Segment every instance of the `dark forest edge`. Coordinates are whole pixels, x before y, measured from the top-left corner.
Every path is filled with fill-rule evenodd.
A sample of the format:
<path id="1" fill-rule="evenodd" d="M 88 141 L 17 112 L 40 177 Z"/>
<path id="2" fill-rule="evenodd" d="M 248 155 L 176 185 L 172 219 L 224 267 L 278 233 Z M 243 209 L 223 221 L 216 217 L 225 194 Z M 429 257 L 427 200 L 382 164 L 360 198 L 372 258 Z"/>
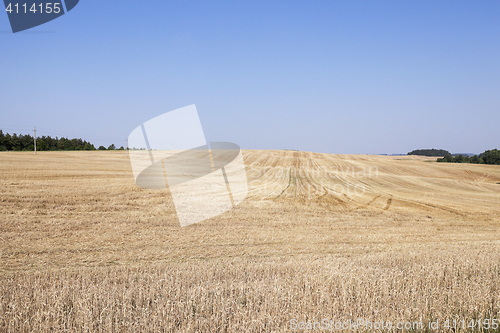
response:
<path id="1" fill-rule="evenodd" d="M 89 151 L 96 150 L 115 150 L 117 149 L 114 144 L 112 144 L 107 148 L 100 146 L 96 149 L 94 145 L 82 139 L 70 139 L 62 137 L 60 138 L 57 137 L 53 138 L 49 136 L 42 136 L 36 138 L 36 145 L 37 151 L 72 151 L 85 150 Z M 4 134 L 2 130 L 0 130 L 0 151 L 34 151 L 34 137 L 30 135 L 18 135 L 14 132 L 11 136 L 9 133 Z M 117 150 L 124 150 L 123 146 Z"/>
<path id="2" fill-rule="evenodd" d="M 419 149 L 408 153 L 407 155 L 415 155 L 433 157 L 443 157 L 437 159 L 437 162 L 458 163 L 486 164 L 496 165 L 500 165 L 500 151 L 496 149 L 486 151 L 479 155 L 469 156 L 465 156 L 461 154 L 454 156 L 448 151 L 443 149 Z"/>
<path id="3" fill-rule="evenodd" d="M 429 156 L 432 157 L 441 157 L 449 155 L 451 155 L 452 154 L 448 151 L 443 149 L 420 149 L 418 150 L 412 150 L 414 151 L 408 153 L 407 155 Z"/>
<path id="4" fill-rule="evenodd" d="M 436 162 L 459 163 L 485 164 L 500 165 L 500 151 L 496 149 L 488 150 L 481 154 L 480 155 L 468 156 L 459 155 L 454 157 L 450 155 L 447 155 L 442 158 L 438 158 Z"/>

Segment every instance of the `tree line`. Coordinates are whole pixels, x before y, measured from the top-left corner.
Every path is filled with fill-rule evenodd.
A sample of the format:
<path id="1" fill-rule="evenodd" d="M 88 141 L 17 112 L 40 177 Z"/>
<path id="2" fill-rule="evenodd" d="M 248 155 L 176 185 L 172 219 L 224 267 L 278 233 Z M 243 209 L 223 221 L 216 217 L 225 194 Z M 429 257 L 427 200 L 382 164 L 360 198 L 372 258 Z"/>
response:
<path id="1" fill-rule="evenodd" d="M 470 157 L 461 155 L 455 156 L 450 155 L 452 154 L 447 155 L 442 158 L 437 159 L 437 162 L 460 163 L 486 164 L 500 165 L 500 151 L 496 149 L 488 150 L 479 155 L 475 155 Z"/>
<path id="2" fill-rule="evenodd" d="M 48 136 L 37 137 L 36 143 L 37 147 L 37 151 L 61 151 L 84 150 L 114 150 L 118 148 L 113 144 L 108 147 L 100 146 L 96 149 L 94 145 L 82 139 L 70 139 L 62 137 L 60 138 L 57 137 L 53 138 Z M 34 151 L 34 137 L 30 135 L 18 135 L 15 133 L 11 134 L 7 133 L 4 134 L 2 130 L 0 130 L 0 151 Z M 123 150 L 123 146 L 118 149 Z"/>
<path id="3" fill-rule="evenodd" d="M 412 150 L 414 151 L 408 153 L 407 155 L 413 155 L 439 157 L 450 155 L 452 154 L 448 151 L 443 149 L 419 149 L 417 150 Z"/>

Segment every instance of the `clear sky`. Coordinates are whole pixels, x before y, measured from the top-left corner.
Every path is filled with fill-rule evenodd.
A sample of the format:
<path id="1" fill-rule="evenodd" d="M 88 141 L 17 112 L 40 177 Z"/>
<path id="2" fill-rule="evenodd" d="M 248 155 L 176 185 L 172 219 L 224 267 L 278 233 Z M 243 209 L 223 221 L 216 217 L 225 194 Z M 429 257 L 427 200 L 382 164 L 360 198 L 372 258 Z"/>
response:
<path id="1" fill-rule="evenodd" d="M 195 103 L 208 141 L 230 141 L 248 149 L 293 149 L 318 152 L 363 154 L 402 153 L 421 148 L 441 148 L 456 152 L 478 153 L 500 146 L 500 1 L 418 0 L 398 1 L 254 1 L 176 1 L 82 0 L 71 12 L 53 21 L 25 32 L 12 34 L 6 13 L 0 15 L 0 130 L 25 134 L 35 125 L 41 135 L 80 137 L 98 145 L 125 145 L 125 139 L 136 126 L 162 113 Z"/>

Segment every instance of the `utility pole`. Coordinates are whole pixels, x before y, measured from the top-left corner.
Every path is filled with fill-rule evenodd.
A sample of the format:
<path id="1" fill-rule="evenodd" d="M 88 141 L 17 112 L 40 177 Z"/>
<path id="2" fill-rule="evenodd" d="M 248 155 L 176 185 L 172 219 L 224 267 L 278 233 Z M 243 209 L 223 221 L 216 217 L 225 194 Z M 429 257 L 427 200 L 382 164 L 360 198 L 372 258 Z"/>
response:
<path id="1" fill-rule="evenodd" d="M 34 153 L 36 156 L 37 151 L 36 153 L 36 127 L 34 127 Z"/>

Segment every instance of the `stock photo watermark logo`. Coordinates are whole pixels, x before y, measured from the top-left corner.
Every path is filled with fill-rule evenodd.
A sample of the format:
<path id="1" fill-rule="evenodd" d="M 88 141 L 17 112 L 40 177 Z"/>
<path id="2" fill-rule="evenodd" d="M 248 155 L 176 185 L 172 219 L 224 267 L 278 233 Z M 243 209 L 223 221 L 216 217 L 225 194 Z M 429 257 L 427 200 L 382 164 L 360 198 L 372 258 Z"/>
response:
<path id="1" fill-rule="evenodd" d="M 158 116 L 142 124 L 132 131 L 128 138 L 128 144 L 130 160 L 135 181 L 138 186 L 145 189 L 169 189 L 172 197 L 177 215 L 181 226 L 191 225 L 219 215 L 233 208 L 246 198 L 248 191 L 246 171 L 241 150 L 236 144 L 224 142 L 212 142 L 208 147 L 195 105 L 190 105 Z"/>
<path id="2" fill-rule="evenodd" d="M 50 0 L 46 1 L 42 0 L 4 0 L 5 7 L 13 33 L 23 31 L 46 23 L 60 17 L 73 9 L 79 2 L 79 0 Z"/>

